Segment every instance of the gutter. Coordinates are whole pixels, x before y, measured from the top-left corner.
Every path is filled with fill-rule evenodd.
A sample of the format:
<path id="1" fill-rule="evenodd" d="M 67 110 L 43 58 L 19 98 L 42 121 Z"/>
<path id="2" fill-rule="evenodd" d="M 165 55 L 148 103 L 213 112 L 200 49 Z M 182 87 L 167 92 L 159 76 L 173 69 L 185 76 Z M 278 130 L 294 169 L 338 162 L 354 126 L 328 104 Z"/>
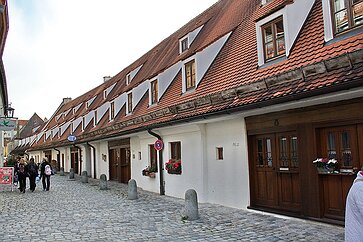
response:
<path id="1" fill-rule="evenodd" d="M 165 183 L 163 173 L 163 153 L 163 149 L 159 151 L 159 169 L 160 191 L 160 195 L 165 195 Z M 159 135 L 155 133 L 150 129 L 147 129 L 148 133 L 153 136 L 157 138 L 158 140 L 162 140 L 162 137 Z"/>
<path id="2" fill-rule="evenodd" d="M 93 171 L 94 169 L 94 173 L 93 176 L 94 174 L 94 179 L 96 179 L 96 151 L 95 147 L 88 142 L 86 142 L 87 145 L 93 149 L 93 159 L 94 167 Z"/>

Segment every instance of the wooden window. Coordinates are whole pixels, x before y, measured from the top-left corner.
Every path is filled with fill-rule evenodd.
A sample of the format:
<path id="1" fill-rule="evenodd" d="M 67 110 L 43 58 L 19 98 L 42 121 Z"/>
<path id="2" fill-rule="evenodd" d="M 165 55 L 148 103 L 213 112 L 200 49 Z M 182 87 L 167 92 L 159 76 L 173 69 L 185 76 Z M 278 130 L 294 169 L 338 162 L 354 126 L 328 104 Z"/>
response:
<path id="1" fill-rule="evenodd" d="M 282 17 L 280 17 L 262 26 L 264 52 L 264 55 L 265 61 L 273 59 L 284 54 L 285 54 L 285 42 L 284 35 L 285 37 L 284 30 L 283 21 Z"/>
<path id="2" fill-rule="evenodd" d="M 186 90 L 190 90 L 195 88 L 196 83 L 196 79 L 194 78 L 196 77 L 195 72 L 195 60 L 193 60 L 185 64 L 185 74 L 186 86 Z"/>
<path id="3" fill-rule="evenodd" d="M 188 43 L 188 38 L 187 37 L 181 40 L 181 53 L 183 53 L 185 51 L 189 48 Z"/>
<path id="4" fill-rule="evenodd" d="M 158 80 L 155 80 L 151 82 L 151 104 L 154 104 L 158 102 Z"/>
<path id="5" fill-rule="evenodd" d="M 110 120 L 114 120 L 115 116 L 115 111 L 114 102 L 111 102 L 110 105 Z"/>
<path id="6" fill-rule="evenodd" d="M 95 127 L 97 123 L 97 119 L 98 113 L 97 115 L 97 110 L 95 110 L 94 113 L 94 125 Z"/>
<path id="7" fill-rule="evenodd" d="M 257 139 L 257 160 L 256 165 L 259 166 L 266 166 L 271 167 L 273 166 L 272 149 L 272 142 L 271 138 L 259 138 L 261 139 Z"/>
<path id="8" fill-rule="evenodd" d="M 126 85 L 129 85 L 131 82 L 131 74 L 128 74 L 126 77 Z"/>
<path id="9" fill-rule="evenodd" d="M 224 156 L 223 155 L 223 147 L 217 147 L 216 150 L 216 154 L 217 160 L 223 160 Z"/>
<path id="10" fill-rule="evenodd" d="M 278 135 L 279 156 L 280 167 L 297 168 L 299 167 L 298 152 L 298 139 L 295 135 L 287 133 L 283 133 Z"/>
<path id="11" fill-rule="evenodd" d="M 351 28 L 358 26 L 363 24 L 363 0 L 331 0 L 332 4 L 332 12 L 333 24 L 335 32 L 336 33 L 340 33 Z"/>
<path id="12" fill-rule="evenodd" d="M 149 147 L 149 158 L 150 168 L 151 166 L 156 173 L 158 171 L 157 160 L 157 150 L 155 149 L 153 144 L 150 144 Z"/>
<path id="13" fill-rule="evenodd" d="M 335 159 L 338 161 L 338 165 L 342 168 L 351 168 L 359 166 L 358 155 L 358 147 L 357 130 L 355 126 L 342 126 L 344 127 L 329 128 L 323 129 L 320 133 L 321 139 L 320 143 L 321 145 L 319 157 L 320 155 L 322 158 Z"/>
<path id="14" fill-rule="evenodd" d="M 171 154 L 170 158 L 173 160 L 181 160 L 181 142 L 171 142 L 170 144 L 171 150 Z"/>
<path id="15" fill-rule="evenodd" d="M 132 113 L 133 106 L 132 99 L 132 92 L 131 92 L 127 94 L 127 108 L 128 106 L 127 112 L 128 114 Z"/>

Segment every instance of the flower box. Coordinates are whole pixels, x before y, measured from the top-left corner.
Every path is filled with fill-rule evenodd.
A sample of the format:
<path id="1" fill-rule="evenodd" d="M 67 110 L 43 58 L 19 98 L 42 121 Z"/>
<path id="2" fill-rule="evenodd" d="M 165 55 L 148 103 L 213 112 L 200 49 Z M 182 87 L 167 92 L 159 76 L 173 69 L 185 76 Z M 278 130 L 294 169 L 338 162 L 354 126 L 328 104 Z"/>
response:
<path id="1" fill-rule="evenodd" d="M 325 174 L 334 173 L 336 168 L 338 164 L 337 160 L 333 159 L 323 158 L 317 158 L 317 159 L 313 161 L 313 165 L 314 163 L 319 174 Z"/>
<path id="2" fill-rule="evenodd" d="M 165 169 L 167 170 L 168 174 L 175 174 L 180 175 L 182 172 L 181 160 L 176 160 L 170 159 L 165 165 Z"/>

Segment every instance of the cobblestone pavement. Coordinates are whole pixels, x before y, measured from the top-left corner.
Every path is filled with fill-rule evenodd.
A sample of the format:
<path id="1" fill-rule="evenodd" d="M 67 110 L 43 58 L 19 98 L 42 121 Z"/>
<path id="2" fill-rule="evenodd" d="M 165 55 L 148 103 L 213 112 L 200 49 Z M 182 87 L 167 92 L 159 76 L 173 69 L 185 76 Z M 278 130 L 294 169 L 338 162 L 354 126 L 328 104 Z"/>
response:
<path id="1" fill-rule="evenodd" d="M 27 189 L 25 194 L 20 193 L 16 188 L 12 193 L 9 188 L 2 186 L 0 190 L 0 241 L 344 241 L 344 231 L 343 227 L 255 212 L 209 204 L 199 204 L 200 219 L 192 222 L 182 220 L 181 211 L 184 206 L 184 200 L 139 190 L 139 200 L 127 200 L 127 186 L 119 183 L 108 182 L 110 190 L 100 190 L 98 186 L 98 180 L 89 179 L 89 183 L 81 183 L 79 176 L 75 180 L 71 180 L 66 176 L 54 175 L 51 180 L 51 188 L 49 192 L 43 192 L 39 184 L 34 194 Z"/>

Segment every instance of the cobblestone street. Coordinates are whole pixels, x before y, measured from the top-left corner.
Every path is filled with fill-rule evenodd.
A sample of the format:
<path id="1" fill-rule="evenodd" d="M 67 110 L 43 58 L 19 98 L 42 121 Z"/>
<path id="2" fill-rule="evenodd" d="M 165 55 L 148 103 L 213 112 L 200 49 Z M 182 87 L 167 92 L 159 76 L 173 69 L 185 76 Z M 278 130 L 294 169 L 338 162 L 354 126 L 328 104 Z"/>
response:
<path id="1" fill-rule="evenodd" d="M 0 191 L 0 241 L 7 241 L 228 241 L 344 241 L 344 231 L 343 227 L 296 219 L 231 208 L 209 204 L 199 204 L 200 219 L 192 222 L 182 220 L 181 210 L 184 206 L 184 200 L 164 196 L 139 190 L 139 200 L 127 200 L 127 186 L 119 183 L 109 182 L 110 190 L 100 190 L 98 186 L 98 180 L 89 179 L 89 183 L 83 184 L 78 176 L 74 181 L 65 176 L 54 175 L 51 180 L 51 188 L 49 192 L 43 192 L 39 182 L 34 194 L 27 189 L 25 194 L 20 193 L 16 188 L 11 192 L 9 187 L 1 186 Z"/>

